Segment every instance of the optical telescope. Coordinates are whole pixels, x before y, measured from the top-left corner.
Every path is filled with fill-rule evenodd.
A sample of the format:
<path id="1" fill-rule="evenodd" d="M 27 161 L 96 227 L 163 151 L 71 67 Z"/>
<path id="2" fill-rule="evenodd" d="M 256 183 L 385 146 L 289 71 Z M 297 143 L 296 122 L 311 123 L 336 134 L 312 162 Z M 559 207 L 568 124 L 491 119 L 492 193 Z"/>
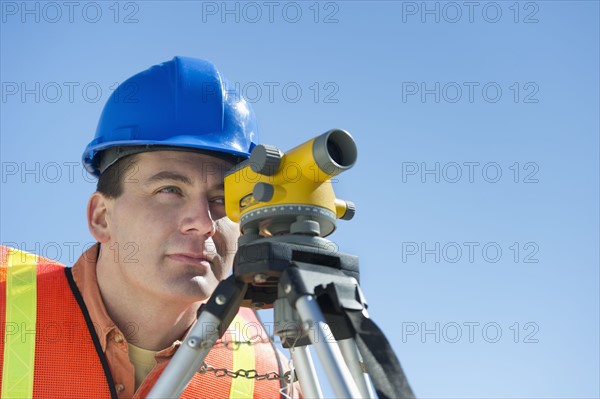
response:
<path id="1" fill-rule="evenodd" d="M 252 150 L 250 158 L 234 167 L 225 177 L 225 201 L 226 213 L 232 221 L 239 223 L 243 234 L 250 232 L 263 237 L 291 234 L 299 234 L 324 237 L 332 233 L 336 226 L 336 219 L 350 220 L 354 215 L 356 206 L 351 202 L 336 198 L 331 182 L 331 178 L 352 167 L 357 160 L 357 148 L 353 138 L 348 132 L 338 129 L 332 129 L 284 153 L 275 147 L 267 145 L 258 145 Z"/>

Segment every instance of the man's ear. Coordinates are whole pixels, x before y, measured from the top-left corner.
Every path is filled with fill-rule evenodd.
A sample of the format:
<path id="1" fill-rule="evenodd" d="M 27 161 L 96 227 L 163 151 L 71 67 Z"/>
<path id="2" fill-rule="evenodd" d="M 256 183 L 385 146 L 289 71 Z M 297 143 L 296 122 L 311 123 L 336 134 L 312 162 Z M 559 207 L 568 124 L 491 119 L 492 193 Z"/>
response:
<path id="1" fill-rule="evenodd" d="M 96 192 L 90 197 L 87 208 L 87 212 L 88 228 L 93 236 L 98 242 L 103 243 L 109 241 L 111 237 L 108 223 L 107 214 L 110 204 L 112 200 L 107 197 L 103 194 L 99 192 Z"/>

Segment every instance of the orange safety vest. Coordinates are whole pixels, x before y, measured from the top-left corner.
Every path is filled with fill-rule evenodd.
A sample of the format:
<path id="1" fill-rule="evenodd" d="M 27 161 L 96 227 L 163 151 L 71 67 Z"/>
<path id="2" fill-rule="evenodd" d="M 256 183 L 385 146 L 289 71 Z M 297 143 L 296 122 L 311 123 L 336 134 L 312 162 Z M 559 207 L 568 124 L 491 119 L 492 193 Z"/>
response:
<path id="1" fill-rule="evenodd" d="M 71 269 L 51 260 L 0 245 L 0 324 L 3 330 L 0 336 L 0 356 L 4 357 L 0 365 L 1 398 L 60 398 L 91 397 L 98 398 L 117 397 L 114 383 L 85 304 L 72 276 Z M 182 398 L 237 398 L 242 397 L 275 398 L 280 396 L 281 383 L 277 380 L 258 380 L 243 378 L 218 377 L 213 373 L 200 374 L 196 373 L 183 393 Z M 259 343 L 249 345 L 244 343 L 231 348 L 218 341 L 205 359 L 208 365 L 229 370 L 250 369 L 261 375 L 275 371 L 282 373 L 274 348 L 266 339 L 261 339 Z M 152 370 L 134 396 L 145 397 L 159 378 L 167 363 Z M 253 332 L 258 328 L 261 338 L 269 337 L 251 309 L 241 308 L 237 316 L 252 324 Z M 237 331 L 233 336 L 239 336 Z"/>

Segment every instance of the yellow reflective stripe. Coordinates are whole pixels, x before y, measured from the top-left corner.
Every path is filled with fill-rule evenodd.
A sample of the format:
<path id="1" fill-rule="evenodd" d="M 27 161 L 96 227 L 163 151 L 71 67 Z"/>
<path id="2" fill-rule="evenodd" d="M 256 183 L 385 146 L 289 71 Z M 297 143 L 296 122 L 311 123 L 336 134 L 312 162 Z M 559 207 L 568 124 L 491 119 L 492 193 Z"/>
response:
<path id="1" fill-rule="evenodd" d="M 255 370 L 255 355 L 253 345 L 240 344 L 232 350 L 233 358 L 232 370 L 236 371 L 241 369 L 248 370 Z M 230 394 L 229 396 L 231 399 L 252 398 L 254 389 L 254 379 L 239 377 L 231 380 Z M 243 342 L 245 338 L 242 335 L 246 321 L 237 314 L 230 325 L 235 327 L 237 331 L 234 336 L 238 338 Z"/>
<path id="2" fill-rule="evenodd" d="M 7 264 L 6 299 L 6 308 L 4 361 L 1 396 L 3 398 L 31 398 L 33 394 L 34 367 L 35 351 L 36 309 L 37 296 L 36 291 L 36 272 L 38 256 L 13 249 L 9 249 Z"/>

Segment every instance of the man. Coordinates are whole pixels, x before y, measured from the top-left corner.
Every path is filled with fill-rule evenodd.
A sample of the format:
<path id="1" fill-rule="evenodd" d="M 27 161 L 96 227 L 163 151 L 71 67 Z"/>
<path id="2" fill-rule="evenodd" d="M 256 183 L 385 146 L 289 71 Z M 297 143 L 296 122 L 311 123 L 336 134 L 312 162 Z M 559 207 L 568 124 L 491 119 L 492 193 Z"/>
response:
<path id="1" fill-rule="evenodd" d="M 170 61 L 157 65 L 130 78 L 115 91 L 105 106 L 94 138 L 84 152 L 83 159 L 88 171 L 99 177 L 97 190 L 88 201 L 87 218 L 90 231 L 98 243 L 81 256 L 71 269 L 51 261 L 7 248 L 1 250 L 0 323 L 4 328 L 0 344 L 2 397 L 145 397 L 152 388 L 196 318 L 200 305 L 209 298 L 219 282 L 230 273 L 239 233 L 238 226 L 227 218 L 224 207 L 224 173 L 236 163 L 248 157 L 257 140 L 256 124 L 250 107 L 226 82 L 212 64 L 198 59 L 176 57 Z M 278 397 L 281 381 L 232 378 L 209 371 L 248 369 L 262 375 L 271 372 L 283 374 L 274 349 L 268 341 L 268 337 L 251 311 L 242 308 L 234 321 L 233 328 L 251 324 L 259 336 L 245 337 L 238 330 L 226 333 L 205 360 L 209 372 L 195 375 L 182 397 Z M 254 344 L 231 345 L 231 341 L 241 338 Z"/>

